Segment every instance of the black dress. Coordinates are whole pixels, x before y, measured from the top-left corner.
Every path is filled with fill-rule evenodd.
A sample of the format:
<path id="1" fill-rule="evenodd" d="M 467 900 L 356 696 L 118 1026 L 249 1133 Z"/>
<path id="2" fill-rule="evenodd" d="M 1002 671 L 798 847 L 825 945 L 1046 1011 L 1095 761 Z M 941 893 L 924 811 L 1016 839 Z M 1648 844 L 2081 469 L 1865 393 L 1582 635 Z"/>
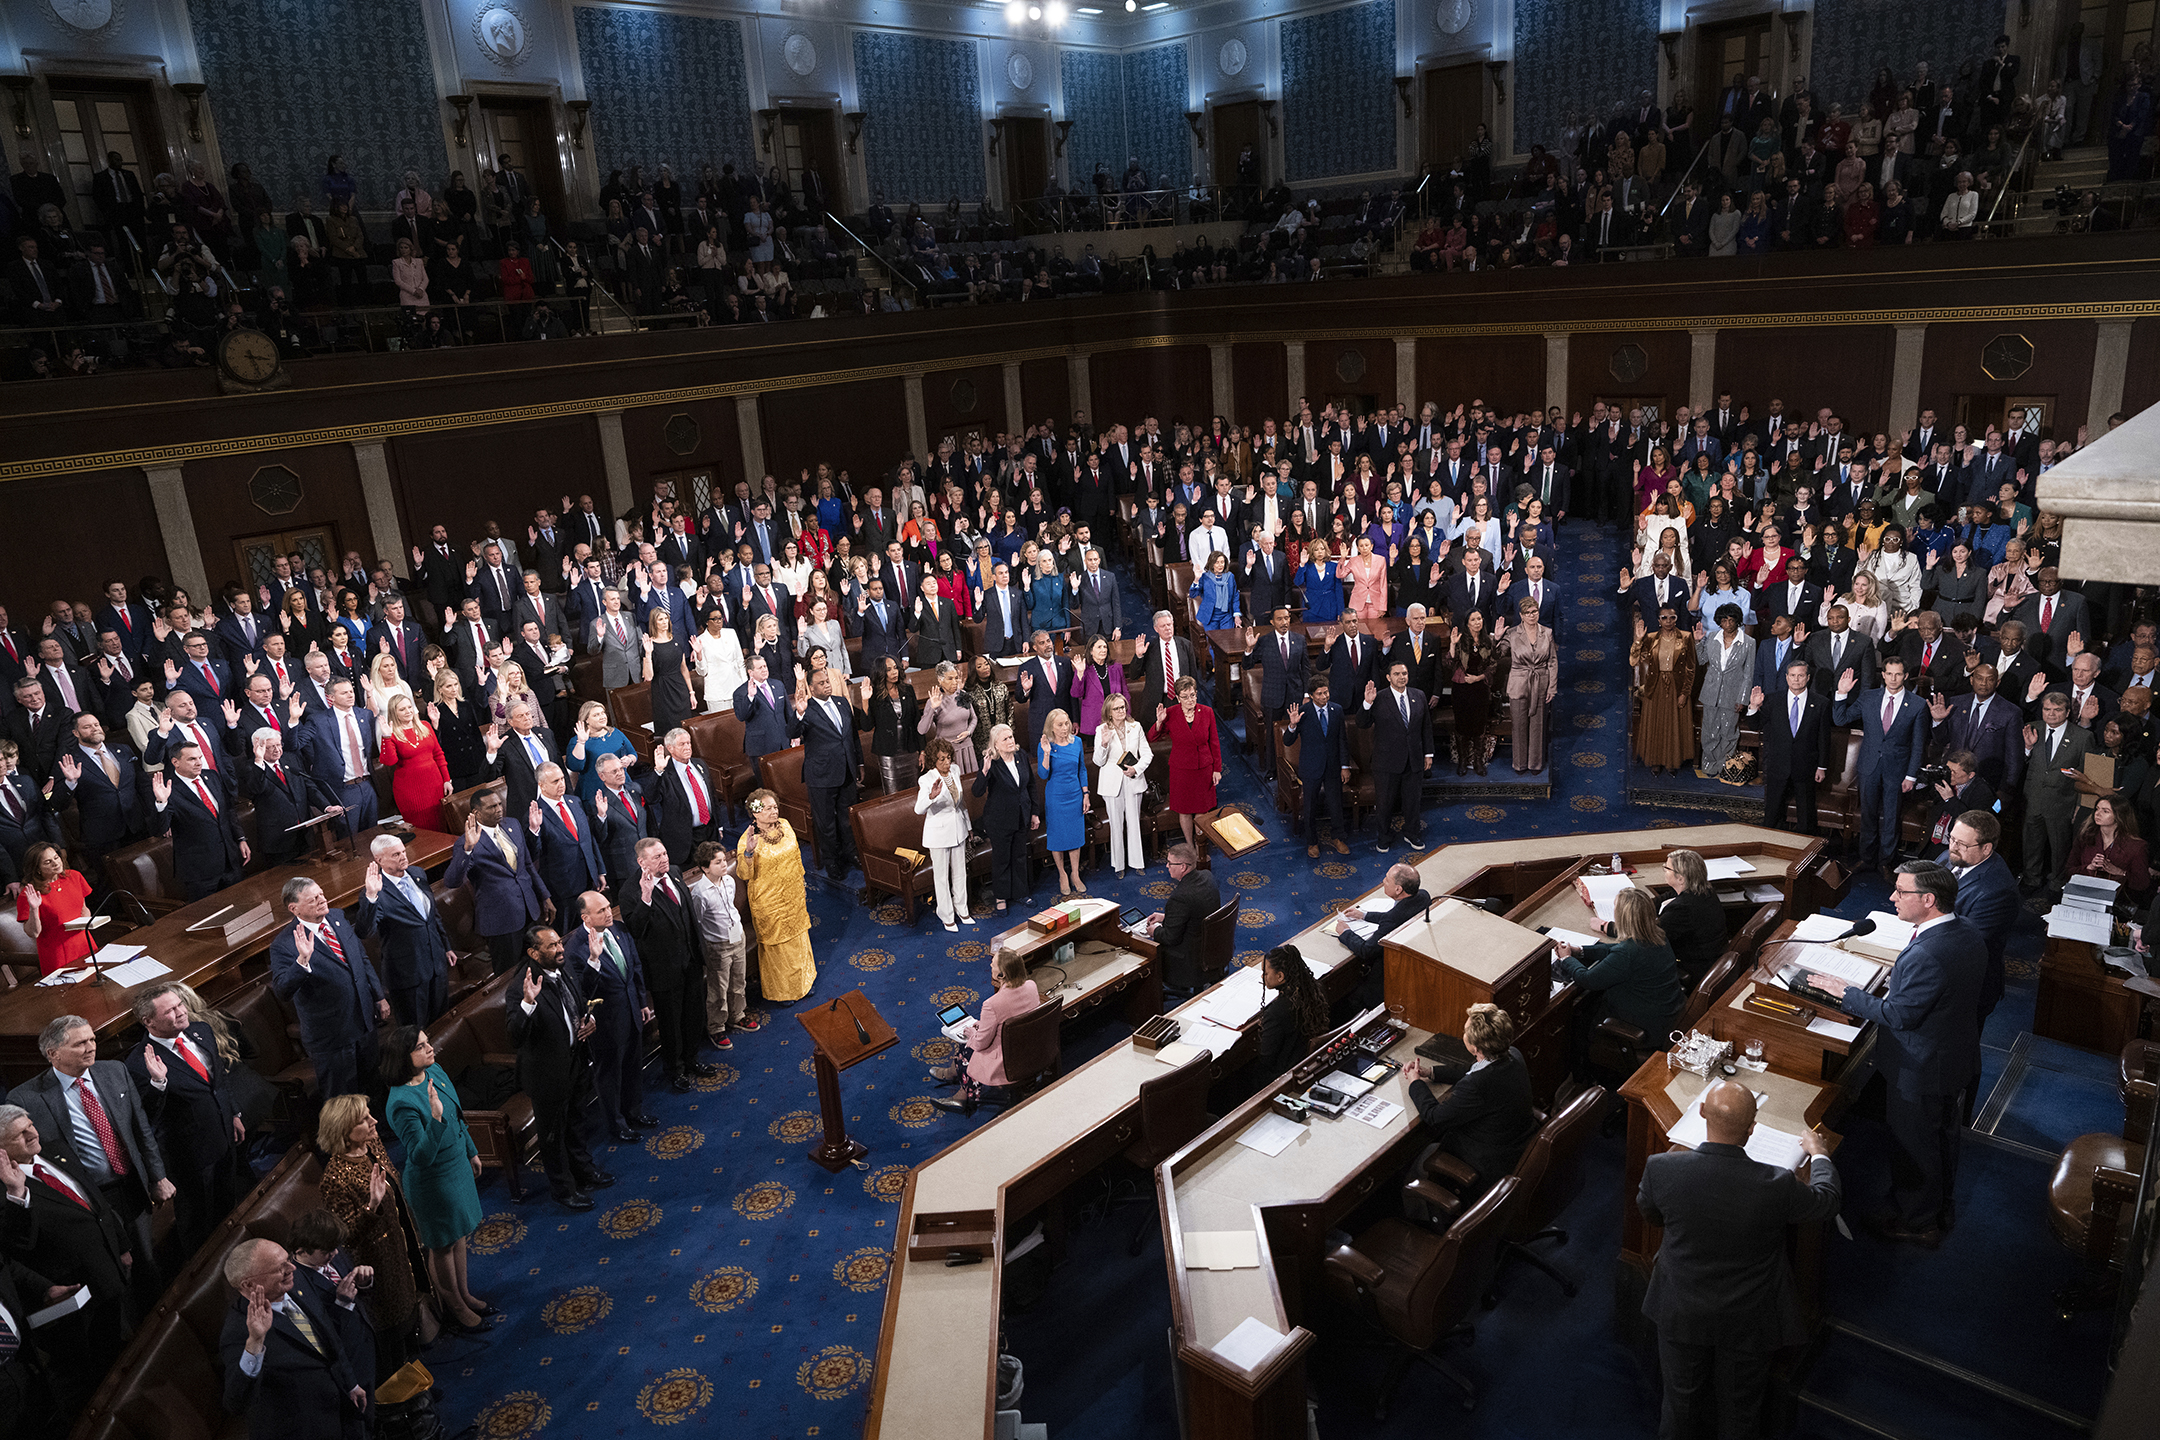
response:
<path id="1" fill-rule="evenodd" d="M 678 643 L 671 639 L 654 641 L 650 655 L 653 678 L 649 689 L 654 740 L 658 743 L 670 730 L 684 726 L 695 713 L 683 665 L 683 652 Z"/>
<path id="2" fill-rule="evenodd" d="M 445 702 L 435 706 L 434 729 L 449 769 L 454 789 L 463 790 L 482 783 L 487 776 L 487 759 L 478 721 L 480 710 L 467 700 L 455 710 Z"/>
<path id="3" fill-rule="evenodd" d="M 1659 920 L 1687 985 L 1691 990 L 1726 949 L 1727 931 L 1723 903 L 1713 894 L 1681 892 L 1668 901 L 1659 913 Z"/>

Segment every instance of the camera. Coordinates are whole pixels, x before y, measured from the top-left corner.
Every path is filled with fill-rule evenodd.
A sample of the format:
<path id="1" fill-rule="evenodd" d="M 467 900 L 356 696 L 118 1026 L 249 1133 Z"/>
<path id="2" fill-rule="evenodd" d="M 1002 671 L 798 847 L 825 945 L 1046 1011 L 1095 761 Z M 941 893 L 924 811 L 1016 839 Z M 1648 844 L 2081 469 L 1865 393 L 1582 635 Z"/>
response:
<path id="1" fill-rule="evenodd" d="M 1921 784 L 1930 786 L 1942 783 L 1951 783 L 1951 777 L 1946 764 L 1930 764 L 1922 767 L 1918 773 L 1918 779 Z"/>

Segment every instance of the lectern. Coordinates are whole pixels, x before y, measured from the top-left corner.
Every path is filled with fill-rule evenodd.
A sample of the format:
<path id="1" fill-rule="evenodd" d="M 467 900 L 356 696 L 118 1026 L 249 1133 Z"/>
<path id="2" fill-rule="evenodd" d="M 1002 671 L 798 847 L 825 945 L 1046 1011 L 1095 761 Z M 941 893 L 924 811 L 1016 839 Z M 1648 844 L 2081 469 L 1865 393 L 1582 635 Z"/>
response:
<path id="1" fill-rule="evenodd" d="M 831 1172 L 839 1172 L 867 1154 L 866 1147 L 846 1135 L 838 1073 L 897 1044 L 897 1033 L 876 1011 L 859 988 L 796 1016 L 814 1041 L 814 1066 L 821 1103 L 823 1140 L 809 1158 Z"/>

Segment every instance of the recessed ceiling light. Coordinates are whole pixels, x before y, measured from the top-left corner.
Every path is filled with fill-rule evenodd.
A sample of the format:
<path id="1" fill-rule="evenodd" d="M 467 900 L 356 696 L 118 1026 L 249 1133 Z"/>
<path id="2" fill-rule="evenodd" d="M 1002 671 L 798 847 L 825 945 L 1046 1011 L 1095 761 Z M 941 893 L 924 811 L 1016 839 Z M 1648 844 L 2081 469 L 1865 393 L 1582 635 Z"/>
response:
<path id="1" fill-rule="evenodd" d="M 1092 16 L 1104 13 L 1100 7 L 1078 7 L 1074 13 L 1082 15 L 1087 15 Z"/>
<path id="2" fill-rule="evenodd" d="M 1155 2 L 1140 7 L 1143 13 L 1150 13 L 1164 9 L 1170 8 L 1169 0 L 1155 0 Z"/>
<path id="3" fill-rule="evenodd" d="M 1027 8 L 1027 18 L 1032 21 L 1041 19 L 1043 11 L 1039 5 L 1029 5 Z"/>
<path id="4" fill-rule="evenodd" d="M 1011 0 L 1004 8 L 1005 17 L 1009 23 L 1018 24 L 1027 17 L 1023 0 Z"/>

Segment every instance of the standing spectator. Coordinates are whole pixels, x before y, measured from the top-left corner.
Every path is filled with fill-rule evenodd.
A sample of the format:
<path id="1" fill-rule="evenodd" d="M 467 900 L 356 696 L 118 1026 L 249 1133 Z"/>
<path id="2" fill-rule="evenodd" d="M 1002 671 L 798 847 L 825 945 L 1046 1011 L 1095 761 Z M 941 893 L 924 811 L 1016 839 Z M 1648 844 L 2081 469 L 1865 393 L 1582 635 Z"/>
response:
<path id="1" fill-rule="evenodd" d="M 473 895 L 473 925 L 489 946 L 494 974 L 502 975 L 522 960 L 522 936 L 527 927 L 553 913 L 553 901 L 542 893 L 531 841 L 520 819 L 505 815 L 504 792 L 490 788 L 476 796 L 442 879 L 447 887 L 469 884 Z"/>
<path id="2" fill-rule="evenodd" d="M 1170 741 L 1168 807 L 1177 815 L 1188 846 L 1192 846 L 1197 816 L 1217 808 L 1216 787 L 1222 779 L 1223 758 L 1214 711 L 1199 708 L 1197 682 L 1191 673 L 1179 673 L 1175 683 L 1175 708 L 1158 706 L 1155 720 L 1149 731 L 1150 738 L 1160 738 L 1167 732 Z"/>
<path id="3" fill-rule="evenodd" d="M 356 1373 L 350 1322 L 305 1300 L 295 1285 L 296 1269 L 287 1251 L 268 1239 L 250 1238 L 238 1242 L 225 1258 L 224 1273 L 236 1296 L 225 1315 L 218 1355 L 224 1371 L 223 1405 L 227 1412 L 246 1415 L 250 1440 L 358 1440 L 368 1432 L 371 1377 Z"/>
<path id="4" fill-rule="evenodd" d="M 971 788 L 973 795 L 986 798 L 981 814 L 983 831 L 991 849 L 991 880 L 996 909 L 1003 913 L 1010 903 L 1025 902 L 1032 888 L 1028 850 L 1030 833 L 1041 827 L 1042 817 L 1036 808 L 1033 783 L 1026 762 L 1019 761 L 1015 732 L 1009 724 L 994 725 L 990 733 L 992 755 L 977 776 Z"/>
<path id="5" fill-rule="evenodd" d="M 1486 774 L 1491 742 L 1487 734 L 1491 704 L 1491 680 L 1498 656 L 1495 645 L 1486 632 L 1486 614 L 1480 609 L 1469 610 L 1451 645 L 1448 661 L 1452 668 L 1454 727 L 1452 741 L 1457 776 L 1462 776 L 1472 767 L 1481 776 Z"/>
<path id="6" fill-rule="evenodd" d="M 925 751 L 932 767 L 918 779 L 914 811 L 923 817 L 923 843 L 930 856 L 939 918 L 948 931 L 957 931 L 960 923 L 974 924 L 969 908 L 966 874 L 966 843 L 970 832 L 968 813 L 962 788 L 964 779 L 954 763 L 952 742 L 942 738 L 933 739 Z"/>
<path id="7" fill-rule="evenodd" d="M 400 837 L 386 834 L 375 837 L 370 846 L 371 861 L 363 881 L 363 894 L 354 916 L 354 929 L 363 938 L 378 936 L 382 974 L 394 1016 L 402 1025 L 430 1025 L 448 1005 L 449 941 L 442 910 L 428 886 L 425 870 L 413 867 Z"/>
<path id="8" fill-rule="evenodd" d="M 278 998 L 296 1010 L 302 1046 L 315 1065 L 319 1094 L 327 1098 L 360 1091 L 361 1047 L 371 1045 L 375 1023 L 393 1018 L 389 1001 L 358 936 L 340 911 L 331 908 L 321 886 L 309 876 L 295 876 L 284 883 L 281 900 L 294 923 L 272 941 L 269 953 L 271 984 Z"/>
<path id="9" fill-rule="evenodd" d="M 1796 807 L 1799 834 L 1817 834 L 1816 785 L 1825 780 L 1833 743 L 1830 701 L 1810 687 L 1810 662 L 1792 653 L 1781 670 L 1787 688 L 1768 700 L 1774 708 L 1762 724 L 1763 745 L 1764 823 L 1774 828 L 1784 828 L 1788 798 Z M 1765 708 L 1764 687 L 1759 684 L 1751 690 L 1747 714 L 1752 717 Z"/>
<path id="10" fill-rule="evenodd" d="M 436 1312 L 422 1309 L 411 1256 L 420 1252 L 419 1240 L 398 1177 L 381 1142 L 379 1128 L 364 1095 L 348 1094 L 327 1100 L 319 1114 L 316 1145 L 327 1157 L 317 1186 L 324 1204 L 345 1225 L 355 1260 L 372 1268 L 376 1282 L 362 1301 L 376 1334 L 378 1373 L 387 1374 L 403 1365 L 417 1324 L 431 1334 Z"/>
<path id="11" fill-rule="evenodd" d="M 1122 878 L 1128 869 L 1136 871 L 1145 868 L 1140 803 L 1146 789 L 1146 771 L 1154 759 L 1141 725 L 1129 718 L 1129 706 L 1125 694 L 1113 692 L 1103 699 L 1100 722 L 1094 736 L 1093 749 L 1097 793 L 1102 797 L 1109 829 L 1113 878 Z"/>
<path id="12" fill-rule="evenodd" d="M 1628 657 L 1638 676 L 1640 712 L 1635 741 L 1636 754 L 1656 775 L 1678 769 L 1696 754 L 1690 700 L 1694 689 L 1695 655 L 1692 637 L 1678 630 L 1676 610 L 1670 606 L 1659 608 L 1657 634 L 1649 634 L 1640 615 L 1634 618 L 1635 637 Z"/>
<path id="13" fill-rule="evenodd" d="M 1038 773 L 1044 782 L 1043 801 L 1047 847 L 1057 871 L 1061 894 L 1087 893 L 1080 876 L 1079 851 L 1085 845 L 1089 816 L 1084 758 L 1086 751 L 1065 709 L 1051 711 L 1038 747 Z"/>
<path id="14" fill-rule="evenodd" d="M 1796 1184 L 1791 1172 L 1751 1159 L 1743 1149 L 1756 1120 L 1754 1094 L 1738 1082 L 1718 1080 L 1702 1096 L 1707 1141 L 1697 1148 L 1653 1156 L 1644 1167 L 1637 1203 L 1647 1222 L 1664 1227 L 1664 1242 L 1641 1312 L 1656 1325 L 1664 1394 L 1660 1433 L 1668 1437 L 1759 1434 L 1774 1352 L 1806 1342 L 1807 1331 L 1787 1255 L 1788 1227 L 1833 1217 L 1841 1202 L 1840 1183 L 1818 1132 L 1811 1128 L 1799 1136 L 1806 1161 L 1806 1184 Z"/>
<path id="15" fill-rule="evenodd" d="M 818 974 L 809 935 L 801 845 L 770 789 L 758 789 L 745 802 L 753 822 L 738 844 L 738 864 L 749 898 L 751 917 L 760 942 L 759 970 L 762 995 L 769 1001 L 786 1005 L 805 998 L 814 987 Z"/>
<path id="16" fill-rule="evenodd" d="M 638 944 L 658 1021 L 662 1058 L 672 1086 L 678 1092 L 690 1091 L 694 1078 L 710 1078 L 718 1070 L 697 1058 L 707 1032 L 703 954 L 686 884 L 670 864 L 668 851 L 659 839 L 640 840 L 635 848 L 636 874 L 619 880 L 617 901 L 624 923 Z"/>
<path id="17" fill-rule="evenodd" d="M 2056 876 L 2067 871 L 2071 857 L 2071 824 L 2078 799 L 2074 783 L 2064 771 L 2082 772 L 2084 759 L 2092 747 L 2092 733 L 2072 721 L 2067 693 L 2051 690 L 2040 699 L 2040 725 L 2023 726 L 2025 761 L 2025 805 L 2023 889 L 2030 895 L 2051 886 Z"/>
<path id="18" fill-rule="evenodd" d="M 418 1236 L 425 1247 L 435 1293 L 451 1325 L 480 1330 L 495 1310 L 470 1292 L 466 1240 L 483 1219 L 475 1187 L 482 1168 L 476 1147 L 460 1114 L 456 1086 L 438 1064 L 428 1034 L 419 1027 L 397 1026 L 383 1035 L 380 1077 L 388 1089 L 384 1118 L 399 1138 L 405 1158 L 404 1191 Z"/>
<path id="19" fill-rule="evenodd" d="M 1405 839 L 1416 849 L 1424 846 L 1423 784 L 1432 767 L 1434 748 L 1431 710 L 1425 694 L 1409 686 L 1407 659 L 1397 658 L 1388 662 L 1386 692 L 1370 681 L 1366 682 L 1359 722 L 1374 729 L 1371 764 L 1376 783 L 1375 817 L 1379 835 L 1377 850 L 1384 853 L 1392 849 L 1394 840 L 1389 823 L 1399 814 Z"/>
<path id="20" fill-rule="evenodd" d="M 734 852 L 714 841 L 702 842 L 692 855 L 692 868 L 697 877 L 689 885 L 693 915 L 697 925 L 706 979 L 705 1015 L 708 1034 L 716 1048 L 733 1049 L 732 1030 L 755 1031 L 762 1025 L 746 1012 L 746 938 L 736 884 Z"/>
<path id="21" fill-rule="evenodd" d="M 505 998 L 507 1034 L 517 1051 L 518 1088 L 532 1101 L 543 1168 L 556 1201 L 575 1213 L 594 1207 L 590 1192 L 614 1184 L 614 1177 L 594 1162 L 585 1137 L 586 1113 L 596 1097 L 588 1045 L 598 1025 L 574 976 L 564 968 L 565 946 L 554 926 L 532 927 L 525 939 L 526 964 L 516 992 Z"/>
<path id="22" fill-rule="evenodd" d="M 127 1052 L 125 1064 L 154 1127 L 174 1190 L 175 1222 L 183 1252 L 193 1254 L 235 1204 L 241 1191 L 239 1147 L 246 1142 L 245 1124 L 227 1084 L 226 1067 L 209 1024 L 192 1018 L 181 987 L 168 981 L 136 995 L 132 1010 L 149 1039 Z"/>
<path id="23" fill-rule="evenodd" d="M 593 890 L 578 898 L 580 926 L 565 942 L 568 956 L 586 967 L 576 975 L 580 992 L 601 1002 L 594 1013 L 599 1025 L 589 1042 L 604 1132 L 620 1143 L 635 1143 L 640 1137 L 632 1125 L 649 1128 L 659 1123 L 645 1108 L 642 1089 L 643 1031 L 655 1016 L 645 984 L 642 963 L 629 930 L 613 920 L 614 908 L 602 893 Z M 634 862 L 624 873 L 634 873 Z"/>
<path id="24" fill-rule="evenodd" d="M 1297 767 L 1303 803 L 1301 831 L 1306 841 L 1308 857 L 1318 858 L 1320 841 L 1319 818 L 1324 804 L 1331 824 L 1330 839 L 1337 854 L 1349 854 L 1345 833 L 1343 795 L 1352 773 L 1346 718 L 1340 707 L 1331 703 L 1331 685 L 1324 675 L 1313 681 L 1309 712 L 1303 712 L 1294 697 L 1284 713 L 1283 743 L 1298 746 Z"/>
<path id="25" fill-rule="evenodd" d="M 23 878 L 16 900 L 16 917 L 37 946 L 40 975 L 47 975 L 86 962 L 96 948 L 87 929 L 69 930 L 68 923 L 85 915 L 91 887 L 81 874 L 68 866 L 64 853 L 58 844 L 40 839 L 24 851 L 20 873 Z"/>

